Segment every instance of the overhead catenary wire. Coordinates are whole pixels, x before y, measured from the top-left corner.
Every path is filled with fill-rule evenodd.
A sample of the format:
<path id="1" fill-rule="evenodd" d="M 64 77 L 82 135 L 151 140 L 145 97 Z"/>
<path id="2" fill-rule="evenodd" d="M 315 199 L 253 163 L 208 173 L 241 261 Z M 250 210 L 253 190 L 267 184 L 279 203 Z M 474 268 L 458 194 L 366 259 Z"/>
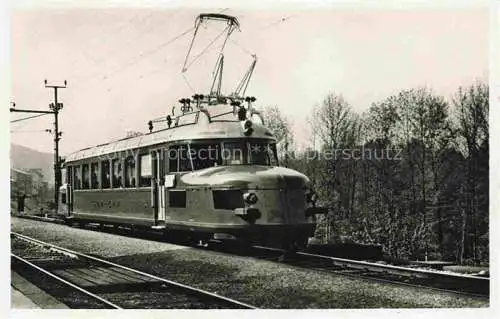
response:
<path id="1" fill-rule="evenodd" d="M 263 27 L 258 29 L 257 31 L 265 30 L 267 29 L 275 26 L 290 19 L 290 18 L 295 16 L 298 14 L 293 14 L 280 19 L 280 20 L 274 22 L 267 25 Z"/>
<path id="2" fill-rule="evenodd" d="M 140 37 L 140 35 L 142 35 L 147 32 L 156 27 L 160 23 L 156 23 L 155 25 L 149 27 L 134 38 L 134 40 L 127 42 L 129 43 L 134 41 Z M 106 61 L 105 57 L 109 55 L 108 51 L 104 56 L 95 60 L 94 58 L 94 66 L 96 65 L 101 64 L 101 61 Z M 95 75 L 79 75 L 77 74 L 76 78 L 81 78 L 92 77 Z M 175 10 L 174 12 L 167 16 L 167 18 L 171 17 L 179 13 L 180 10 Z M 153 12 L 152 12 L 138 22 L 142 22 L 145 20 L 153 14 Z M 219 11 L 219 13 L 225 12 L 223 11 L 231 10 L 228 8 L 224 8 Z M 138 17 L 138 15 L 128 21 L 129 24 L 131 22 Z M 85 51 L 83 55 L 87 55 Z M 124 28 L 117 30 L 120 31 Z M 129 62 L 125 63 L 126 64 Z"/>
<path id="3" fill-rule="evenodd" d="M 104 35 L 96 39 L 99 39 L 95 43 L 99 44 L 104 44 L 108 42 L 110 37 L 115 37 L 119 34 L 124 33 L 121 31 L 125 30 L 131 26 L 135 26 L 135 21 L 138 25 L 151 16 L 155 11 L 151 12 L 141 19 L 137 19 L 143 14 L 137 14 L 130 18 L 126 22 L 110 28 L 109 32 L 105 33 L 104 32 L 98 33 Z M 109 52 L 105 52 L 109 50 L 99 50 L 100 52 L 105 51 L 102 57 L 95 58 L 89 55 L 87 51 L 83 49 L 82 54 L 88 60 L 93 60 L 93 66 L 101 64 L 104 59 L 105 62 L 105 57 L 111 53 Z M 70 65 L 75 65 L 78 59 L 76 56 L 71 62 Z M 75 78 L 82 77 L 82 75 L 78 75 L 78 72 Z M 88 70 L 88 67 L 84 68 Z M 115 49 L 111 48 L 113 51 Z"/>
<path id="4" fill-rule="evenodd" d="M 280 19 L 262 27 L 246 33 L 248 35 L 250 35 L 258 31 L 260 31 L 265 30 L 278 25 L 281 23 L 288 21 L 289 19 L 297 15 L 298 14 L 293 14 Z M 230 38 L 228 40 L 237 46 L 243 51 L 248 54 L 252 56 L 255 54 L 235 40 L 234 40 Z"/>
<path id="5" fill-rule="evenodd" d="M 10 123 L 15 123 L 26 120 L 35 118 L 40 117 L 42 116 L 52 114 L 50 113 L 43 113 L 45 114 L 40 114 L 26 117 L 24 118 L 13 120 L 10 121 Z"/>
<path id="6" fill-rule="evenodd" d="M 204 54 L 205 54 L 210 47 L 228 30 L 229 26 L 228 26 L 214 38 L 201 52 L 192 59 L 188 65 L 183 68 L 183 72 L 187 71 L 192 64 L 199 58 Z M 223 48 L 222 46 L 221 49 Z"/>
<path id="7" fill-rule="evenodd" d="M 157 46 L 146 51 L 144 51 L 134 57 L 133 57 L 126 62 L 122 64 L 107 74 L 101 77 L 95 77 L 89 81 L 85 82 L 85 85 L 88 89 L 90 83 L 104 80 L 108 80 L 116 74 L 121 72 L 125 69 L 135 64 L 144 58 L 150 55 L 155 53 L 179 39 L 193 30 L 193 28 L 190 28 L 165 42 L 162 43 Z"/>
<path id="8" fill-rule="evenodd" d="M 146 52 L 144 52 L 126 62 L 117 68 L 101 78 L 97 78 L 94 80 L 89 81 L 93 82 L 97 80 L 107 80 L 111 78 L 115 74 L 120 72 L 124 69 L 138 62 L 143 58 L 150 55 L 169 44 L 165 43 L 161 45 Z M 250 34 L 256 31 L 265 29 L 273 27 L 283 22 L 287 21 L 294 16 L 298 14 L 294 14 L 280 19 L 280 20 L 271 23 L 259 29 L 250 32 Z M 247 49 L 239 43 L 234 40 L 229 38 L 229 41 L 241 48 L 245 52 L 250 55 L 254 54 L 249 50 Z M 219 13 L 229 10 L 228 8 L 224 8 L 219 11 Z M 88 82 L 84 83 L 88 86 L 89 82 Z M 182 36 L 186 33 L 183 33 L 179 36 Z M 140 21 L 145 20 L 145 17 Z M 155 71 L 150 73 L 156 73 Z M 134 17 L 132 20 L 137 17 Z M 192 29 L 189 29 L 190 32 Z"/>
<path id="9" fill-rule="evenodd" d="M 178 10 L 163 18 L 162 17 L 161 21 L 147 27 L 136 35 L 133 39 L 127 41 L 126 44 L 131 44 L 133 43 L 142 36 L 148 32 L 149 32 L 157 27 L 166 21 L 166 19 L 170 18 L 179 12 L 178 11 Z M 101 64 L 106 61 L 107 56 L 109 56 L 113 54 L 118 51 L 119 51 L 119 48 L 114 48 L 105 55 L 99 59 L 98 59 L 96 64 Z M 150 17 L 153 13 L 152 11 L 152 13 L 147 16 Z M 147 18 L 143 19 L 144 20 Z"/>
<path id="10" fill-rule="evenodd" d="M 161 44 L 156 47 L 141 53 L 127 62 L 122 65 L 121 67 L 116 69 L 104 76 L 103 75 L 103 79 L 108 79 L 113 75 L 122 71 L 126 68 L 136 63 L 145 57 L 154 53 L 179 39 L 190 32 L 195 28 L 193 26 L 185 31 L 173 38 L 168 41 Z"/>
<path id="11" fill-rule="evenodd" d="M 155 53 L 175 41 L 192 31 L 195 28 L 190 28 L 173 38 L 151 49 L 141 53 L 137 56 L 133 57 L 104 76 L 92 79 L 84 84 L 89 88 L 89 82 L 96 82 L 102 80 L 108 80 L 115 75 L 132 66 L 148 56 Z M 295 15 L 291 15 L 280 19 L 250 33 L 252 33 L 256 31 L 263 30 L 276 26 L 288 20 Z M 237 46 L 246 53 L 253 56 L 253 53 L 242 45 L 233 39 L 229 38 L 232 43 Z M 194 91 L 193 87 L 189 82 L 186 77 L 183 77 L 190 90 Z M 210 51 L 215 48 L 209 46 L 203 53 Z M 199 56 L 191 61 L 190 66 L 199 58 Z M 149 72 L 151 74 L 156 73 L 162 69 L 157 71 Z M 227 8 L 221 10 L 221 12 L 228 10 Z M 144 73 L 140 78 L 145 78 Z M 218 48 L 219 46 L 214 47 Z M 215 42 L 216 40 L 212 41 Z"/>
<path id="12" fill-rule="evenodd" d="M 137 79 L 141 79 L 142 81 L 145 77 L 146 78 L 151 75 L 164 71 L 164 68 L 155 68 L 150 71 L 142 74 L 137 77 Z M 208 53 L 216 49 L 218 49 L 222 48 L 222 45 L 218 46 L 213 46 L 204 53 Z M 167 60 L 168 56 L 164 58 L 166 59 L 165 60 L 162 66 L 163 67 L 168 63 Z"/>
<path id="13" fill-rule="evenodd" d="M 185 73 L 181 73 L 182 76 L 185 82 L 193 94 L 195 94 L 196 93 L 194 89 L 189 82 L 186 76 L 185 77 Z"/>
<path id="14" fill-rule="evenodd" d="M 124 69 L 140 61 L 141 59 L 154 53 L 176 40 L 189 32 L 193 29 L 189 29 L 179 35 L 179 36 L 160 45 L 159 46 L 145 52 L 140 53 L 138 56 L 132 58 L 118 67 L 118 68 L 99 78 L 96 78 L 85 83 L 88 88 L 89 83 L 94 82 L 97 80 L 107 80 L 111 78 L 115 74 L 120 72 Z M 91 75 L 87 76 L 83 75 L 79 76 L 77 74 L 77 78 L 84 78 L 89 77 L 93 77 L 96 75 Z M 224 8 L 219 11 L 219 13 L 229 10 L 229 8 Z M 174 15 L 179 12 L 175 12 L 171 14 L 170 13 L 169 17 Z M 144 17 L 141 22 L 144 20 L 148 17 Z M 95 61 L 94 65 L 99 64 Z M 150 26 L 149 30 L 153 28 Z M 149 17 L 152 13 L 148 15 Z M 155 71 L 151 73 L 156 73 Z M 132 20 L 137 17 L 134 17 Z"/>

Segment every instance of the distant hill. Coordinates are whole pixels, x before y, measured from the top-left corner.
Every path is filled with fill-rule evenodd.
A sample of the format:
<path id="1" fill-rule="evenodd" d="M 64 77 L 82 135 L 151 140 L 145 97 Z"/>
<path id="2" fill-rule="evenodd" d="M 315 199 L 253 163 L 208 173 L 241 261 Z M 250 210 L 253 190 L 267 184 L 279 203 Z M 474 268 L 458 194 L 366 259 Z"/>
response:
<path id="1" fill-rule="evenodd" d="M 44 179 L 51 184 L 53 184 L 54 177 L 53 166 L 53 154 L 50 153 L 40 152 L 27 147 L 21 146 L 22 145 L 11 144 L 10 156 L 11 160 L 11 167 L 18 169 L 23 169 L 38 168 L 42 169 L 44 175 Z"/>

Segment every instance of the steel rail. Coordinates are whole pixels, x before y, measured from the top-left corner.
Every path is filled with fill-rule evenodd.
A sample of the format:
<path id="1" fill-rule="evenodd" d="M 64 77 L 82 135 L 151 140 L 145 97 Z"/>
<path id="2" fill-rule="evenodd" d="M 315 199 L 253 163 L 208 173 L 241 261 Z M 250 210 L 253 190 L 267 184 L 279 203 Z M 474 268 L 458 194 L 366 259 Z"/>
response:
<path id="1" fill-rule="evenodd" d="M 54 249 L 69 253 L 81 257 L 92 260 L 97 262 L 115 267 L 125 270 L 160 281 L 169 285 L 189 291 L 205 297 L 209 297 L 217 300 L 222 301 L 228 304 L 234 305 L 248 309 L 258 309 L 255 306 L 248 304 L 204 290 L 193 287 L 180 283 L 163 278 L 121 265 L 102 259 L 82 253 L 81 253 L 56 245 L 38 240 L 34 238 L 20 234 L 16 232 L 10 232 L 15 236 L 22 239 L 43 245 L 49 246 Z"/>
<path id="2" fill-rule="evenodd" d="M 341 265 L 352 265 L 361 266 L 357 269 L 371 269 L 369 268 L 384 270 L 390 270 L 399 271 L 406 274 L 419 274 L 427 276 L 429 275 L 432 276 L 436 275 L 451 278 L 464 278 L 474 280 L 481 280 L 485 282 L 489 282 L 488 278 L 474 276 L 470 275 L 460 274 L 446 273 L 435 271 L 423 269 L 415 269 L 404 267 L 391 265 L 379 264 L 371 262 L 347 259 L 342 258 L 323 255 L 315 254 L 304 252 L 297 252 L 296 254 L 300 256 L 322 259 L 326 260 L 330 260 Z M 279 252 L 285 252 L 282 249 L 262 246 L 252 246 L 256 248 L 268 250 Z"/>
<path id="3" fill-rule="evenodd" d="M 460 280 L 467 280 L 485 283 L 489 283 L 489 278 L 479 277 L 470 275 L 447 273 L 423 269 L 415 269 L 404 267 L 391 265 L 379 264 L 371 262 L 361 261 L 321 255 L 303 252 L 296 252 L 300 256 L 329 260 L 335 264 L 341 266 L 347 265 L 351 267 L 354 266 L 358 269 L 364 269 L 376 271 L 391 271 L 392 273 L 396 273 L 404 275 L 411 275 L 417 277 L 441 277 L 451 279 L 449 278 Z"/>
<path id="4" fill-rule="evenodd" d="M 103 298 L 96 295 L 91 292 L 60 277 L 40 267 L 21 257 L 11 253 L 11 257 L 49 276 L 64 284 L 73 288 L 111 307 L 115 309 L 124 309 L 119 306 Z"/>
<path id="5" fill-rule="evenodd" d="M 434 278 L 448 280 L 453 280 L 462 283 L 469 283 L 476 287 L 480 287 L 482 291 L 488 290 L 490 281 L 489 278 L 479 277 L 470 275 L 447 273 L 423 269 L 415 269 L 392 265 L 379 264 L 371 262 L 347 259 L 304 252 L 296 252 L 297 256 L 308 258 L 313 258 L 319 261 L 327 261 L 336 266 L 346 269 L 352 269 L 369 271 L 388 274 L 400 275 L 413 278 Z M 252 246 L 258 249 L 279 252 L 284 252 L 283 249 L 261 246 Z M 429 288 L 451 292 L 462 292 L 448 289 L 435 288 L 431 286 L 421 285 L 416 285 L 414 286 Z M 385 281 L 399 283 L 398 281 L 387 280 L 383 279 Z M 373 279 L 378 279 L 373 277 L 369 277 Z"/>

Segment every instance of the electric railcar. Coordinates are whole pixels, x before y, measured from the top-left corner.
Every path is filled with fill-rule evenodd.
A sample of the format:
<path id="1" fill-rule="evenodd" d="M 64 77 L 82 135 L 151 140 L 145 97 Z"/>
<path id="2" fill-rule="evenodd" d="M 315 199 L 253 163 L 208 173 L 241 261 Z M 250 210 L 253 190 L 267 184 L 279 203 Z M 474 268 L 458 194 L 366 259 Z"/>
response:
<path id="1" fill-rule="evenodd" d="M 264 126 L 264 120 L 252 112 L 248 118 L 237 112 L 234 106 L 219 105 L 205 108 L 200 107 L 169 119 L 172 125 L 164 129 L 153 131 L 151 125 L 149 133 L 80 150 L 67 156 L 64 166 L 66 179 L 60 190 L 59 214 L 64 214 L 68 222 L 126 225 L 130 227 L 148 227 L 174 233 L 186 233 L 198 240 L 215 239 L 237 239 L 245 242 L 274 245 L 299 246 L 312 237 L 315 229 L 314 214 L 321 213 L 321 209 L 316 207 L 309 179 L 304 175 L 294 170 L 279 166 L 274 135 Z"/>

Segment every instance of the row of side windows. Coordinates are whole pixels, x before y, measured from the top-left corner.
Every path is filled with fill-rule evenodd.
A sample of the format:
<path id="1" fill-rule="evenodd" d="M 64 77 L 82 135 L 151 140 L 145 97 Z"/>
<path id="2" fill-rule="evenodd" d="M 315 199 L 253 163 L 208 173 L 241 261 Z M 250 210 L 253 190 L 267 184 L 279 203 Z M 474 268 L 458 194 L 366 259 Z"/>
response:
<path id="1" fill-rule="evenodd" d="M 72 165 L 68 165 L 67 181 L 75 189 L 99 189 L 120 188 L 151 187 L 152 172 L 153 174 L 151 153 L 140 155 L 136 157 L 131 155 L 124 158 L 117 158 L 110 160 L 96 161 L 88 163 Z M 174 145 L 162 151 L 165 156 L 164 161 L 165 172 L 184 172 L 194 170 L 194 171 L 210 167 L 226 164 L 234 165 L 243 163 L 244 149 L 241 142 L 235 143 L 225 143 L 223 148 L 221 143 L 200 143 L 182 144 Z M 227 152 L 222 154 L 223 149 Z"/>
<path id="2" fill-rule="evenodd" d="M 222 165 L 221 148 L 219 143 L 197 144 L 181 144 L 172 146 L 165 151 L 165 156 L 166 160 L 165 165 L 168 161 L 168 172 L 177 172 L 194 171 L 215 166 Z"/>
<path id="3" fill-rule="evenodd" d="M 125 158 L 117 158 L 110 160 L 105 160 L 82 164 L 70 165 L 67 169 L 67 183 L 71 185 L 74 189 L 99 189 L 122 188 L 149 187 L 151 183 L 151 158 L 149 154 L 138 156 L 139 164 L 134 156 L 129 156 Z"/>

